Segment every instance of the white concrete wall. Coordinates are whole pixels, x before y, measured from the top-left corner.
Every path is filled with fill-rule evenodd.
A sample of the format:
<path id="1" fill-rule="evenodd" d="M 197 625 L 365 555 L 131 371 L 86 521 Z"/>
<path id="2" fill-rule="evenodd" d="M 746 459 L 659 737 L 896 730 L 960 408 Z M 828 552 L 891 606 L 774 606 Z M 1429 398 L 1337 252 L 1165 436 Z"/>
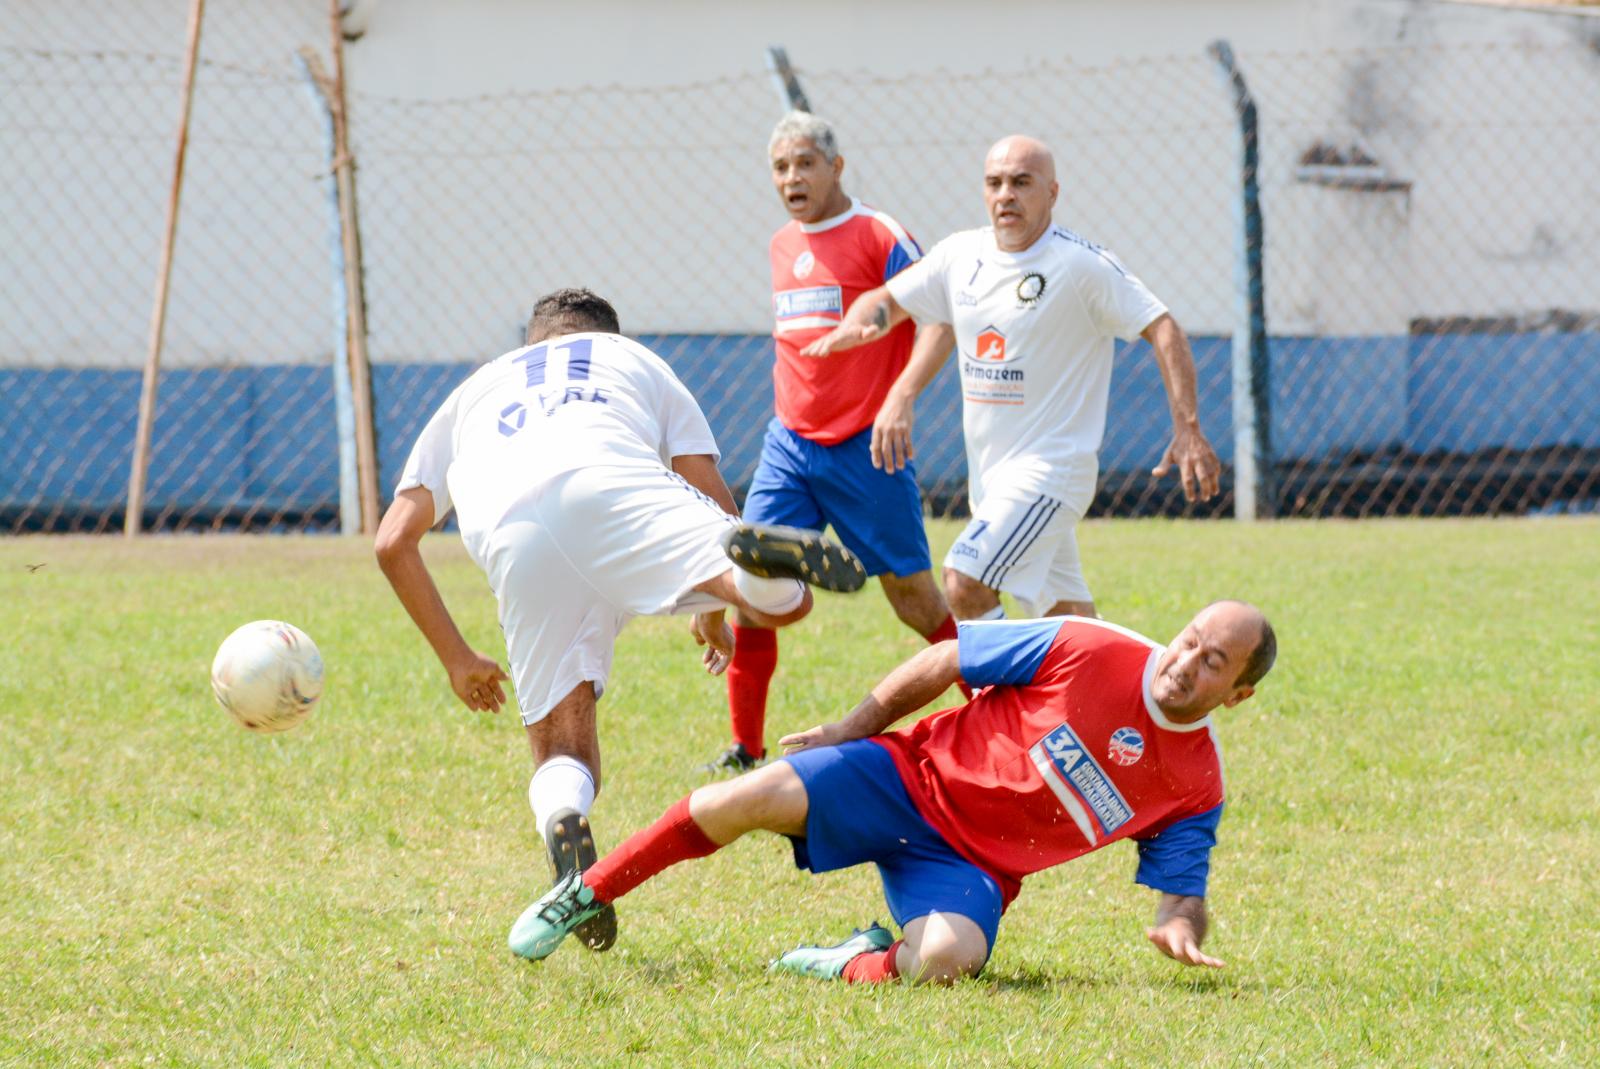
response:
<path id="1" fill-rule="evenodd" d="M 375 0 L 363 37 L 349 46 L 374 354 L 381 360 L 464 360 L 513 345 L 532 297 L 556 284 L 589 283 L 615 297 L 630 330 L 766 330 L 765 239 L 784 218 L 765 180 L 764 141 L 779 104 L 762 62 L 767 44 L 785 44 L 818 111 L 840 123 L 850 189 L 895 213 L 925 241 L 982 221 L 977 172 L 984 145 L 1017 128 L 1045 135 L 1057 148 L 1064 188 L 1058 219 L 1114 248 L 1200 333 L 1231 326 L 1233 119 L 1203 46 L 1218 36 L 1233 41 L 1262 108 L 1273 330 L 1340 333 L 1399 332 L 1411 316 L 1593 306 L 1600 218 L 1593 183 L 1575 180 L 1600 152 L 1590 102 L 1600 97 L 1600 59 L 1582 41 L 1600 20 L 1397 0 L 1022 2 L 998 10 L 970 4 L 817 0 L 800 20 L 791 6 L 718 0 L 562 4 L 488 0 Z M 10 0 L 0 26 L 7 73 L 24 72 L 0 97 L 0 364 L 136 366 L 142 357 L 169 162 L 185 4 L 178 0 Z M 169 363 L 324 361 L 333 343 L 319 128 L 290 64 L 294 44 L 325 46 L 321 0 L 221 0 L 211 3 L 170 329 Z M 1309 142 L 1359 142 L 1414 187 L 1408 196 L 1329 190 L 1293 182 L 1293 161 Z M 95 49 L 155 53 L 165 59 L 96 62 L 76 54 Z M 1401 48 L 1376 66 L 1328 50 Z M 1489 62 L 1468 46 L 1511 43 L 1525 54 Z"/>

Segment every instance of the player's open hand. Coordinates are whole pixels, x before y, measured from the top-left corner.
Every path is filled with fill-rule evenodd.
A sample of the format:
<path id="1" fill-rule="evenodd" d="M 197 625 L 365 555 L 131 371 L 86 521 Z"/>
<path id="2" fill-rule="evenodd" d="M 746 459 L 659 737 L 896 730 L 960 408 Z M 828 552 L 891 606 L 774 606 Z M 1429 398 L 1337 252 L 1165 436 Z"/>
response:
<path id="1" fill-rule="evenodd" d="M 1201 432 L 1187 428 L 1176 433 L 1167 448 L 1160 463 L 1152 471 L 1152 475 L 1160 479 L 1176 465 L 1186 500 L 1192 502 L 1209 500 L 1219 492 L 1221 464 L 1213 448 Z"/>
<path id="2" fill-rule="evenodd" d="M 451 685 L 458 698 L 471 710 L 498 712 L 507 699 L 500 681 L 507 679 L 507 674 L 495 660 L 475 651 L 470 651 L 459 662 L 448 667 Z"/>
<path id="3" fill-rule="evenodd" d="M 787 735 L 779 739 L 779 745 L 788 753 L 837 744 L 854 739 L 841 722 L 832 722 Z"/>
<path id="4" fill-rule="evenodd" d="M 884 333 L 884 328 L 872 323 L 862 325 L 845 322 L 799 350 L 802 357 L 825 357 L 836 351 L 853 348 L 876 339 Z"/>
<path id="5" fill-rule="evenodd" d="M 691 620 L 690 631 L 697 645 L 706 647 L 701 661 L 710 675 L 719 675 L 725 672 L 731 661 L 734 649 L 734 636 L 732 630 L 726 622 L 724 609 L 695 615 Z"/>
<path id="6" fill-rule="evenodd" d="M 1166 956 L 1187 965 L 1214 968 L 1224 968 L 1224 962 L 1202 952 L 1193 927 L 1183 918 L 1174 918 L 1159 926 L 1148 928 L 1146 932 L 1147 938 Z"/>
<path id="7" fill-rule="evenodd" d="M 871 458 L 873 465 L 891 475 L 907 467 L 914 454 L 912 431 L 914 419 L 914 400 L 903 398 L 892 390 L 883 403 L 873 423 L 870 447 Z"/>

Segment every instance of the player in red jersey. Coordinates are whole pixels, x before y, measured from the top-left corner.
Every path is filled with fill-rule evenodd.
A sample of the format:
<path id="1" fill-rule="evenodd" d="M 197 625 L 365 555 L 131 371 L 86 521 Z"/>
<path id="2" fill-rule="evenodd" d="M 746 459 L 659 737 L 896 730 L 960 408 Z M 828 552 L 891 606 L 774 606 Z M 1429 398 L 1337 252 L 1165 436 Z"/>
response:
<path id="1" fill-rule="evenodd" d="M 801 348 L 838 326 L 845 309 L 861 294 L 875 289 L 922 255 L 915 241 L 895 219 L 848 196 L 839 183 L 844 166 L 831 125 L 808 113 L 792 112 L 777 123 L 769 143 L 773 185 L 791 218 L 770 241 L 775 326 L 775 410 L 742 513 L 748 522 L 814 529 L 830 526 L 880 584 L 900 620 L 932 642 L 954 637 L 956 627 L 933 575 L 914 468 L 883 472 L 872 464 L 871 443 L 873 420 L 916 345 L 949 351 L 954 341 L 949 327 L 932 324 L 917 335 L 909 322 L 868 344 L 823 358 L 802 357 Z M 734 656 L 727 674 L 733 744 L 708 767 L 716 771 L 745 771 L 763 757 L 767 693 L 778 659 L 775 633 L 736 615 Z"/>
<path id="2" fill-rule="evenodd" d="M 535 961 L 553 952 L 567 932 L 670 864 L 711 853 L 748 832 L 764 828 L 792 838 L 797 865 L 816 873 L 873 861 L 902 939 L 875 925 L 834 947 L 803 947 L 782 956 L 774 968 L 822 978 L 945 981 L 976 974 L 990 957 L 1000 918 L 1027 876 L 1125 838 L 1138 843 L 1137 881 L 1162 893 L 1155 922 L 1146 935 L 1161 952 L 1187 965 L 1223 966 L 1200 949 L 1207 931 L 1206 884 L 1224 797 L 1222 763 L 1209 713 L 1247 699 L 1276 657 L 1276 638 L 1264 615 L 1245 602 L 1221 601 L 1206 607 L 1165 647 L 1115 625 L 1080 617 L 961 623 L 958 640 L 934 645 L 893 670 L 845 719 L 787 737 L 783 760 L 731 781 L 699 788 L 583 874 L 573 874 L 524 912 L 510 934 L 512 950 Z M 891 733 L 884 729 L 938 696 L 957 678 L 982 689 L 972 700 Z"/>

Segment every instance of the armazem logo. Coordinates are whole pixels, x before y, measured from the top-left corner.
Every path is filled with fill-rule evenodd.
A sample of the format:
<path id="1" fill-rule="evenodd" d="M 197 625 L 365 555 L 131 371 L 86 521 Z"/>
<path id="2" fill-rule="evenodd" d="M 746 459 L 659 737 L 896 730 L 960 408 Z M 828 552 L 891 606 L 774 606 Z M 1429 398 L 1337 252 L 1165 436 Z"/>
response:
<path id="1" fill-rule="evenodd" d="M 992 326 L 988 326 L 977 334 L 975 351 L 973 358 L 977 361 L 985 363 L 997 363 L 1007 360 L 1006 341 L 1004 333 Z"/>

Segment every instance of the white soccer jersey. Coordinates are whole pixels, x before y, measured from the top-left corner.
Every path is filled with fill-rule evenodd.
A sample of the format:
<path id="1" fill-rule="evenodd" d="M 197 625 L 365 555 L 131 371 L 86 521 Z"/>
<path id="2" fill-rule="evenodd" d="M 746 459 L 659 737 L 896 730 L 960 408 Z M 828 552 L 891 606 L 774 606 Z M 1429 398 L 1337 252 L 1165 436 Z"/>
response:
<path id="1" fill-rule="evenodd" d="M 1108 251 L 1059 226 L 1052 226 L 1034 245 L 1019 253 L 999 251 L 989 227 L 955 233 L 886 283 L 893 298 L 919 322 L 952 323 L 958 345 L 970 490 L 974 505 L 986 494 L 1009 492 L 1067 497 L 1063 481 L 1079 459 L 1095 454 L 1103 437 L 1113 357 L 1113 337 L 1133 339 L 1168 309 Z"/>
<path id="2" fill-rule="evenodd" d="M 436 518 L 455 508 L 463 541 L 475 562 L 484 567 L 486 538 L 514 505 L 558 475 L 586 467 L 665 467 L 674 456 L 698 454 L 720 455 L 710 428 L 693 396 L 662 359 L 642 345 L 619 335 L 579 332 L 514 350 L 479 368 L 449 396 L 420 432 L 395 491 L 424 486 L 434 497 Z"/>

